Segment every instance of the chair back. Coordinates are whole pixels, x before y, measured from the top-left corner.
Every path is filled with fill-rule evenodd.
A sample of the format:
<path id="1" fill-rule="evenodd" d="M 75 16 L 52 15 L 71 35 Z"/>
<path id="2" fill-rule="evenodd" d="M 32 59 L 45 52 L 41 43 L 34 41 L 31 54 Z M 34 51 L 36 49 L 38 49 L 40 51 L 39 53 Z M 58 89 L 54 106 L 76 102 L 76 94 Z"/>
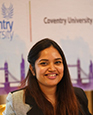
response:
<path id="1" fill-rule="evenodd" d="M 5 95 L 0 95 L 0 115 L 4 115 L 2 114 L 5 109 L 6 105 L 6 100 L 7 94 Z"/>
<path id="2" fill-rule="evenodd" d="M 0 115 L 4 115 L 2 114 L 5 109 L 6 105 L 5 104 L 1 104 L 3 105 L 0 105 Z"/>

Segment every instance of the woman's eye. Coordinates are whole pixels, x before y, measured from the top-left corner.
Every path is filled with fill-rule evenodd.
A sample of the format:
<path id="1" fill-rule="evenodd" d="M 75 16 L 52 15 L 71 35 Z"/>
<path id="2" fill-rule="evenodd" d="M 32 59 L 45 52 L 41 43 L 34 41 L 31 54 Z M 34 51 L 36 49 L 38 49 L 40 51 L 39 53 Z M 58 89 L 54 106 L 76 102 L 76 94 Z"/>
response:
<path id="1" fill-rule="evenodd" d="M 61 61 L 56 61 L 55 64 L 61 64 L 63 62 Z"/>
<path id="2" fill-rule="evenodd" d="M 47 62 L 42 62 L 39 64 L 44 66 L 48 64 Z"/>

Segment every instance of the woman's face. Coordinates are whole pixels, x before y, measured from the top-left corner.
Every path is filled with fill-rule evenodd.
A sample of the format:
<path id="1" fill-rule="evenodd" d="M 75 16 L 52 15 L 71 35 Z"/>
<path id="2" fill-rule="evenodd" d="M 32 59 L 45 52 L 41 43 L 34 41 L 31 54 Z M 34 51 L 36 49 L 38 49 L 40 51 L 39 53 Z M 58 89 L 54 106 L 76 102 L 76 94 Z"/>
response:
<path id="1" fill-rule="evenodd" d="M 64 67 L 62 58 L 58 51 L 53 46 L 49 46 L 51 47 L 47 48 L 40 52 L 40 57 L 36 60 L 35 65 L 36 77 L 41 88 L 42 87 L 50 87 L 57 86 L 58 82 L 59 83 L 63 76 L 64 71 Z"/>

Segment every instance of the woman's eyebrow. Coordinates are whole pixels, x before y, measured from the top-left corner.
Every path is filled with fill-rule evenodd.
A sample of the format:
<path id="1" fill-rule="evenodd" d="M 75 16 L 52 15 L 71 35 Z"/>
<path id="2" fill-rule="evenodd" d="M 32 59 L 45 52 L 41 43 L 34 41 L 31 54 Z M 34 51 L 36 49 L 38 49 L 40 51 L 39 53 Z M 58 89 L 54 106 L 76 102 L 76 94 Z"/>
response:
<path id="1" fill-rule="evenodd" d="M 57 58 L 54 60 L 62 60 L 62 58 Z"/>
<path id="2" fill-rule="evenodd" d="M 50 61 L 47 59 L 43 59 L 39 60 L 39 62 L 44 61 Z"/>
<path id="3" fill-rule="evenodd" d="M 39 62 L 44 61 L 50 61 L 47 59 L 40 59 Z M 55 60 L 61 60 L 62 62 L 62 58 L 55 58 Z"/>

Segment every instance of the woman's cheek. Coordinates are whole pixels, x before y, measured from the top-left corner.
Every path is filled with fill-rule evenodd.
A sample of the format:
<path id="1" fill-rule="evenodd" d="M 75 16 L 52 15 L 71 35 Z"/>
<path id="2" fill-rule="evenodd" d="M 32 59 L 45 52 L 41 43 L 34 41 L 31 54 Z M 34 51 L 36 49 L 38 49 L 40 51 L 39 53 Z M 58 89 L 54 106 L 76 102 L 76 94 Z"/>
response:
<path id="1" fill-rule="evenodd" d="M 45 73 L 48 69 L 48 67 L 42 67 L 41 66 L 40 71 L 42 74 Z"/>
<path id="2" fill-rule="evenodd" d="M 64 71 L 64 66 L 61 66 L 57 67 L 58 70 L 62 72 Z"/>

